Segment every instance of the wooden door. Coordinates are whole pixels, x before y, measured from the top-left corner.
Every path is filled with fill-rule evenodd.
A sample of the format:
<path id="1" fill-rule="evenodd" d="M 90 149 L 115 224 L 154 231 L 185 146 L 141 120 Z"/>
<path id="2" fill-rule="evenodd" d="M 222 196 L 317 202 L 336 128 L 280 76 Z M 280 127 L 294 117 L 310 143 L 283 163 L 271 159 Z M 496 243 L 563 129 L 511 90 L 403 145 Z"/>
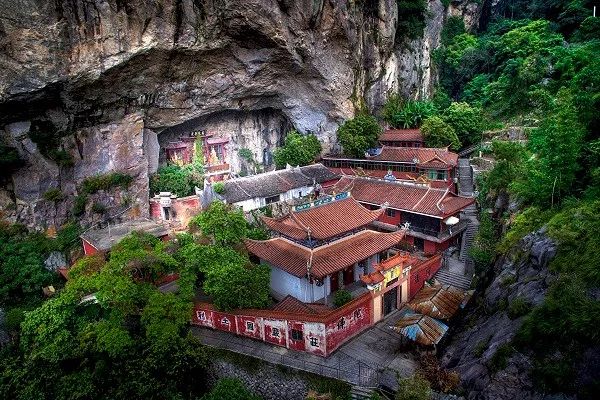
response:
<path id="1" fill-rule="evenodd" d="M 354 273 L 353 268 L 352 266 L 347 268 L 343 271 L 343 275 L 344 285 L 349 285 L 354 282 Z"/>
<path id="2" fill-rule="evenodd" d="M 330 292 L 332 293 L 338 290 L 339 288 L 339 276 L 338 272 L 336 272 L 330 275 Z"/>

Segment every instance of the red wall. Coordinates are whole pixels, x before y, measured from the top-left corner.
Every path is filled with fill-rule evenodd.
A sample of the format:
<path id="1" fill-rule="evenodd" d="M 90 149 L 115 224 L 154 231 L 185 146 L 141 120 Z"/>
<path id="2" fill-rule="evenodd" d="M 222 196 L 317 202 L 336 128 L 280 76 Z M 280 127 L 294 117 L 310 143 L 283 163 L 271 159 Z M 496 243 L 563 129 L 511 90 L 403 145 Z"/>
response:
<path id="1" fill-rule="evenodd" d="M 94 254 L 98 252 L 98 250 L 85 240 L 82 239 L 84 252 L 85 255 L 90 255 Z"/>
<path id="2" fill-rule="evenodd" d="M 379 221 L 390 224 L 394 225 L 398 225 L 401 221 L 401 213 L 399 210 L 395 210 L 395 215 L 392 217 L 388 216 L 386 210 L 378 219 Z"/>
<path id="3" fill-rule="evenodd" d="M 222 313 L 214 310 L 210 304 L 200 303 L 195 304 L 191 322 L 193 324 L 229 332 L 261 340 L 276 345 L 310 353 L 321 356 L 326 356 L 355 335 L 372 325 L 372 300 L 370 294 L 366 294 L 342 307 L 325 314 L 308 316 L 304 314 L 287 313 L 268 310 L 245 310 L 243 314 Z M 292 329 L 302 331 L 302 338 L 295 340 L 292 336 Z M 248 326 L 249 321 L 254 326 L 252 331 Z M 338 323 L 344 318 L 343 325 Z"/>
<path id="4" fill-rule="evenodd" d="M 348 309 L 340 316 L 326 323 L 327 354 L 329 354 L 346 341 L 370 326 L 372 322 L 371 316 L 372 312 L 371 298 L 369 296 L 366 301 Z M 341 322 L 343 317 L 343 325 Z"/>
<path id="5" fill-rule="evenodd" d="M 441 265 L 441 255 L 437 255 L 413 267 L 410 272 L 409 277 L 409 299 L 412 299 L 417 292 L 423 287 L 425 281 L 432 278 L 439 269 Z"/>

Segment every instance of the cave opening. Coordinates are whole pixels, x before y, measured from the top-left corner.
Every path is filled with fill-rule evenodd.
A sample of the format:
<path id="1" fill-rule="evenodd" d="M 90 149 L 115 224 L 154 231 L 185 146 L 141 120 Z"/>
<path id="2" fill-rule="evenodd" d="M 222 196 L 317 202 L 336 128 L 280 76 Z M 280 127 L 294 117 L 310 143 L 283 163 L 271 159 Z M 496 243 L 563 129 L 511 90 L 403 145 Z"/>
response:
<path id="1" fill-rule="evenodd" d="M 273 158 L 273 150 L 282 144 L 286 134 L 295 127 L 281 109 L 268 107 L 255 110 L 222 110 L 199 117 L 190 119 L 179 124 L 163 129 L 150 129 L 157 132 L 158 151 L 148 155 L 150 157 L 149 164 L 154 166 L 150 171 L 152 175 L 150 179 L 152 190 L 156 192 L 166 191 L 168 185 L 162 183 L 155 177 L 173 165 L 193 170 L 194 162 L 202 167 L 202 180 L 219 181 L 234 177 L 254 174 L 274 169 Z M 195 187 L 203 183 L 195 181 Z M 180 189 L 189 194 L 190 190 Z"/>

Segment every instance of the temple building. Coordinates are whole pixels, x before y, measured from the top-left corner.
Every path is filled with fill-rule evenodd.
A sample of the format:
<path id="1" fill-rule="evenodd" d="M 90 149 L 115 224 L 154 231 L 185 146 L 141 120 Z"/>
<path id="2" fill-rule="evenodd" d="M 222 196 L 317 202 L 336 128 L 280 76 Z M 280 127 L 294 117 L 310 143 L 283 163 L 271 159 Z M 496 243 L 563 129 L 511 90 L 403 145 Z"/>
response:
<path id="1" fill-rule="evenodd" d="M 219 193 L 215 193 L 210 182 L 206 182 L 202 195 L 202 204 L 206 206 L 216 199 L 222 200 L 226 203 L 240 207 L 246 212 L 261 208 L 271 204 L 290 201 L 312 195 L 318 196 L 319 192 L 322 188 L 335 184 L 340 176 L 321 164 L 314 164 L 309 166 L 295 167 L 288 166 L 288 168 L 245 177 L 231 179 L 223 182 L 223 190 Z"/>
<path id="2" fill-rule="evenodd" d="M 427 254 L 432 254 L 445 250 L 450 246 L 460 244 L 461 237 L 467 226 L 466 218 L 462 217 L 462 211 L 475 202 L 474 198 L 457 196 L 448 189 L 434 188 L 427 184 L 421 184 L 353 176 L 343 176 L 335 186 L 328 188 L 329 193 L 350 192 L 355 199 L 368 209 L 376 211 L 385 208 L 373 225 L 382 230 L 389 231 L 399 230 L 405 223 L 410 224 L 402 241 Z"/>
<path id="3" fill-rule="evenodd" d="M 164 148 L 166 162 L 184 165 L 191 163 L 195 157 L 201 156 L 196 152 L 201 152 L 202 160 L 205 170 L 205 176 L 212 181 L 226 180 L 231 172 L 229 164 L 226 162 L 227 152 L 227 145 L 230 139 L 219 137 L 214 137 L 214 133 L 207 133 L 204 131 L 195 131 L 186 136 L 180 136 L 178 140 L 169 142 Z"/>
<path id="4" fill-rule="evenodd" d="M 383 131 L 379 138 L 379 142 L 382 146 L 397 147 L 424 147 L 424 140 L 420 129 L 391 129 Z"/>
<path id="5" fill-rule="evenodd" d="M 288 215 L 278 219 L 263 217 L 265 223 L 274 234 L 272 239 L 260 241 L 252 240 L 245 241 L 248 251 L 262 262 L 271 266 L 271 289 L 273 297 L 280 299 L 290 295 L 304 302 L 313 302 L 324 299 L 337 290 L 360 280 L 360 276 L 374 271 L 374 266 L 389 256 L 396 245 L 403 239 L 405 232 L 401 230 L 396 232 L 387 233 L 374 231 L 368 227 L 384 213 L 384 209 L 371 211 L 362 206 L 346 192 L 335 195 L 322 197 L 312 202 L 296 206 Z M 398 294 L 398 298 L 402 300 L 402 294 Z"/>
<path id="6" fill-rule="evenodd" d="M 432 187 L 441 188 L 450 188 L 451 192 L 456 192 L 458 155 L 445 148 L 399 147 L 392 147 L 384 145 L 380 148 L 374 149 L 363 159 L 357 159 L 329 156 L 323 157 L 322 163 L 337 173 L 345 175 L 353 175 L 377 177 L 392 180 L 404 180 L 416 182 L 428 182 Z"/>

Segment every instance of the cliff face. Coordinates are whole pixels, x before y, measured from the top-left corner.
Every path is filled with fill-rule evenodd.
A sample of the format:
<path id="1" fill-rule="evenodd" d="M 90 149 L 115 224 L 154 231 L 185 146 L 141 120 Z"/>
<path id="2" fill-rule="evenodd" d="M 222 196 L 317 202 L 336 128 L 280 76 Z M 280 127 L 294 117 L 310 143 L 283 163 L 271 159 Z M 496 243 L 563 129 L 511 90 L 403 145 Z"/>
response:
<path id="1" fill-rule="evenodd" d="M 528 356 L 513 349 L 510 343 L 521 326 L 524 317 L 511 312 L 511 306 L 517 302 L 524 301 L 532 307 L 542 303 L 547 289 L 556 277 L 548 268 L 548 264 L 556 254 L 557 249 L 555 243 L 547 237 L 543 229 L 525 237 L 512 251 L 498 259 L 493 270 L 493 278 L 491 283 L 477 300 L 479 306 L 469 312 L 464 321 L 454 329 L 455 333 L 442 353 L 441 362 L 444 367 L 456 370 L 460 375 L 462 384 L 467 390 L 469 399 L 507 400 L 512 399 L 541 399 L 546 398 L 543 394 L 536 392 L 530 377 L 532 362 Z M 499 356 L 503 351 L 503 347 L 512 349 L 507 352 L 504 366 L 499 360 Z"/>
<path id="2" fill-rule="evenodd" d="M 436 82 L 431 63 L 431 51 L 437 47 L 446 12 L 439 0 L 429 0 L 427 22 L 421 39 L 406 42 L 398 28 L 398 8 L 395 0 L 370 0 L 366 1 L 320 0 L 0 0 L 0 135 L 6 144 L 17 149 L 26 166 L 6 179 L 0 194 L 0 210 L 5 218 L 35 226 L 63 223 L 80 182 L 87 176 L 118 169 L 133 174 L 135 182 L 132 194 L 137 215 L 146 213 L 147 175 L 156 169 L 159 145 L 179 132 L 202 128 L 231 138 L 230 163 L 237 172 L 246 167 L 236 154 L 239 148 L 250 148 L 257 163 L 278 144 L 289 129 L 315 132 L 327 150 L 335 144 L 337 125 L 353 115 L 358 105 L 377 110 L 391 90 L 413 97 L 429 95 Z M 61 202 L 49 202 L 42 199 L 48 188 L 59 188 L 65 196 Z M 105 205 L 112 209 L 120 201 L 109 193 Z M 450 9 L 454 15 L 468 9 L 458 3 Z M 52 156 L 58 149 L 66 163 Z"/>

